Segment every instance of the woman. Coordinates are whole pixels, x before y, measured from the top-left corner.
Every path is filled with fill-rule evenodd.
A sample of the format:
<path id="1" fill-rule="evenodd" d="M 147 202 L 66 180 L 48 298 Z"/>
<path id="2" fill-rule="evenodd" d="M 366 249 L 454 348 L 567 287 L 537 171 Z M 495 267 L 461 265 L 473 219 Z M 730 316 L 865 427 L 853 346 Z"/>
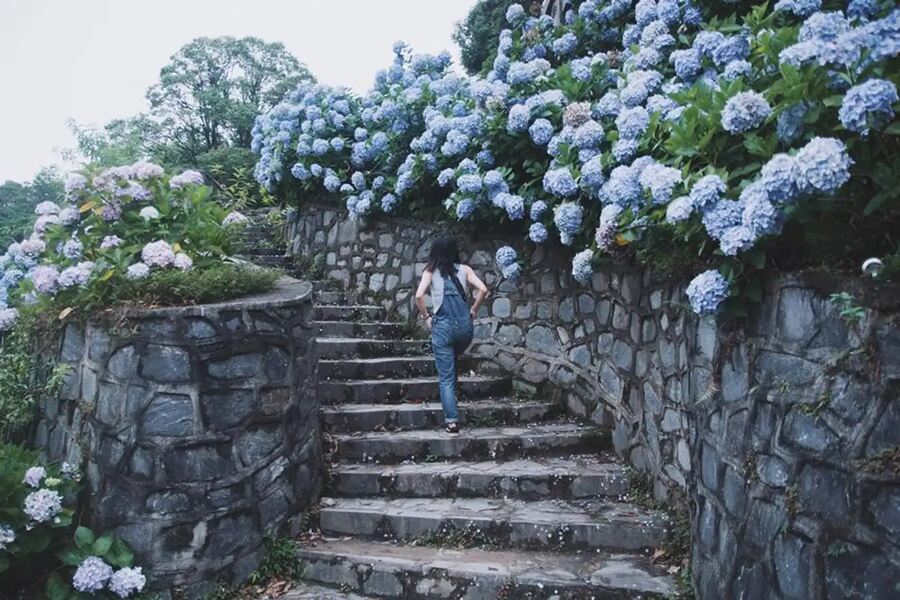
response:
<path id="1" fill-rule="evenodd" d="M 421 317 L 425 319 L 426 325 L 432 332 L 432 344 L 439 381 L 440 395 L 447 433 L 459 433 L 456 391 L 457 373 L 457 359 L 471 343 L 473 335 L 473 319 L 488 294 L 487 287 L 469 266 L 460 264 L 458 245 L 451 235 L 442 235 L 433 242 L 428 264 L 423 273 L 416 295 L 416 302 Z M 470 309 L 467 303 L 467 290 L 470 285 L 476 290 L 474 303 Z M 433 315 L 429 315 L 425 301 L 426 292 L 431 294 Z"/>

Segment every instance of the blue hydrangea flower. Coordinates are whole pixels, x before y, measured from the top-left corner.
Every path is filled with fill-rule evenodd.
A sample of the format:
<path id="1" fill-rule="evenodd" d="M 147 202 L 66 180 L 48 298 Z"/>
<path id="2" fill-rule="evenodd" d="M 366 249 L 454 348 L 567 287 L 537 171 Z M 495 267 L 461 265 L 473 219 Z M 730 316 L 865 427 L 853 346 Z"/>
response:
<path id="1" fill-rule="evenodd" d="M 850 29 L 850 24 L 841 12 L 835 11 L 829 12 L 816 12 L 806 19 L 801 26 L 798 38 L 799 41 L 805 41 L 817 39 L 823 40 L 834 41 L 842 34 L 847 33 Z"/>
<path id="2" fill-rule="evenodd" d="M 690 218 L 694 207 L 692 202 L 689 196 L 682 196 L 675 199 L 669 203 L 666 209 L 666 222 L 673 224 L 681 222 Z"/>
<path id="3" fill-rule="evenodd" d="M 703 56 L 711 58 L 716 48 L 725 41 L 725 36 L 721 32 L 715 31 L 700 31 L 696 35 L 692 44 L 692 48 L 696 49 Z"/>
<path id="4" fill-rule="evenodd" d="M 392 212 L 397 204 L 397 199 L 395 195 L 389 193 L 382 197 L 381 202 L 382 210 L 387 213 Z"/>
<path id="5" fill-rule="evenodd" d="M 351 176 L 351 183 L 357 190 L 361 191 L 366 188 L 366 184 L 365 175 L 359 171 L 355 171 Z"/>
<path id="6" fill-rule="evenodd" d="M 529 133 L 533 142 L 539 146 L 547 145 L 554 133 L 554 128 L 552 124 L 548 119 L 540 118 L 535 120 L 529 129 Z"/>
<path id="7" fill-rule="evenodd" d="M 604 131 L 602 126 L 594 120 L 589 120 L 576 129 L 573 136 L 573 141 L 576 146 L 581 149 L 595 148 L 603 141 L 604 135 Z"/>
<path id="8" fill-rule="evenodd" d="M 747 60 L 736 60 L 728 63 L 723 71 L 722 76 L 726 81 L 732 81 L 736 79 L 750 75 L 752 72 L 752 66 Z"/>
<path id="9" fill-rule="evenodd" d="M 701 54 L 699 50 L 693 48 L 689 49 L 676 50 L 671 53 L 669 59 L 675 69 L 676 76 L 680 79 L 686 82 L 691 82 L 698 76 L 702 69 L 701 62 Z"/>
<path id="10" fill-rule="evenodd" d="M 597 155 L 584 163 L 581 169 L 581 183 L 584 188 L 592 192 L 598 192 L 605 180 L 601 156 Z"/>
<path id="11" fill-rule="evenodd" d="M 876 15 L 878 11 L 878 0 L 850 0 L 847 4 L 846 13 L 848 17 L 868 19 Z"/>
<path id="12" fill-rule="evenodd" d="M 521 25 L 526 20 L 527 16 L 522 5 L 516 3 L 509 6 L 505 15 L 507 22 L 514 27 Z"/>
<path id="13" fill-rule="evenodd" d="M 652 48 L 642 48 L 634 58 L 634 66 L 639 69 L 649 69 L 659 64 L 662 60 L 662 56 L 659 51 Z"/>
<path id="14" fill-rule="evenodd" d="M 752 230 L 742 225 L 737 225 L 726 230 L 722 235 L 720 239 L 720 250 L 727 256 L 735 256 L 739 253 L 751 248 L 756 240 L 753 234 Z"/>
<path id="15" fill-rule="evenodd" d="M 657 5 L 656 0 L 639 0 L 635 6 L 634 10 L 635 16 L 635 20 L 638 26 L 643 27 L 647 25 L 651 22 L 657 19 Z"/>
<path id="16" fill-rule="evenodd" d="M 510 109 L 507 124 L 507 132 L 514 133 L 522 132 L 528 129 L 531 116 L 530 108 L 523 104 L 516 104 Z"/>
<path id="17" fill-rule="evenodd" d="M 741 195 L 741 200 L 744 206 L 742 214 L 742 225 L 750 230 L 755 238 L 776 233 L 780 230 L 783 220 L 783 215 L 779 208 L 769 200 L 765 193 L 760 193 L 755 182 L 747 187 Z"/>
<path id="18" fill-rule="evenodd" d="M 473 200 L 469 198 L 464 198 L 457 204 L 456 211 L 457 220 L 464 220 L 469 218 L 474 212 L 475 208 L 475 204 Z"/>
<path id="19" fill-rule="evenodd" d="M 709 270 L 698 275 L 691 281 L 686 289 L 686 294 L 694 312 L 700 316 L 714 314 L 718 309 L 719 305 L 728 297 L 730 287 L 726 279 L 716 270 Z"/>
<path id="20" fill-rule="evenodd" d="M 508 280 L 513 281 L 519 278 L 521 274 L 521 265 L 517 262 L 515 262 L 501 269 L 501 274 L 503 278 Z"/>
<path id="21" fill-rule="evenodd" d="M 323 181 L 324 186 L 328 191 L 333 193 L 338 191 L 341 186 L 341 182 L 339 178 L 334 175 L 327 175 Z"/>
<path id="22" fill-rule="evenodd" d="M 574 33 L 568 32 L 559 38 L 554 40 L 552 44 L 552 48 L 555 55 L 559 57 L 562 57 L 567 55 L 574 51 L 577 45 L 578 40 Z"/>
<path id="23" fill-rule="evenodd" d="M 478 194 L 482 189 L 482 185 L 483 185 L 481 176 L 474 174 L 464 174 L 457 178 L 457 189 L 464 194 Z"/>
<path id="24" fill-rule="evenodd" d="M 762 167 L 760 175 L 760 183 L 765 190 L 768 197 L 772 200 L 779 203 L 785 203 L 795 200 L 800 188 L 798 165 L 794 157 L 782 153 L 774 156 Z"/>
<path id="25" fill-rule="evenodd" d="M 645 132 L 649 125 L 649 113 L 642 105 L 622 110 L 617 117 L 615 122 L 621 138 L 630 139 L 637 139 Z"/>
<path id="26" fill-rule="evenodd" d="M 503 246 L 498 249 L 495 256 L 497 266 L 502 269 L 516 262 L 518 258 L 517 252 L 511 246 Z"/>
<path id="27" fill-rule="evenodd" d="M 441 187 L 445 187 L 451 183 L 455 181 L 455 173 L 453 169 L 447 168 L 440 172 L 437 179 L 438 183 Z"/>
<path id="28" fill-rule="evenodd" d="M 833 194 L 849 180 L 852 161 L 847 152 L 845 145 L 839 140 L 832 138 L 815 137 L 797 153 L 796 158 L 800 176 L 799 180 L 804 188 L 828 194 Z"/>
<path id="29" fill-rule="evenodd" d="M 583 284 L 590 283 L 593 275 L 592 261 L 593 259 L 593 253 L 590 249 L 586 249 L 579 252 L 573 257 L 572 266 L 572 275 L 575 280 Z"/>
<path id="30" fill-rule="evenodd" d="M 712 52 L 712 60 L 719 69 L 733 61 L 745 60 L 750 54 L 750 48 L 749 41 L 744 35 L 733 35 L 722 40 L 715 48 Z"/>
<path id="31" fill-rule="evenodd" d="M 560 168 L 551 169 L 546 172 L 543 179 L 543 187 L 546 192 L 558 197 L 568 197 L 577 193 L 578 187 L 570 170 L 566 167 L 558 167 Z"/>
<path id="32" fill-rule="evenodd" d="M 592 108 L 592 113 L 596 118 L 607 117 L 613 117 L 619 114 L 622 108 L 622 105 L 617 93 L 613 91 L 608 91 Z"/>
<path id="33" fill-rule="evenodd" d="M 711 207 L 706 209 L 703 213 L 702 220 L 704 227 L 707 232 L 713 239 L 720 240 L 727 230 L 742 223 L 742 217 L 743 205 L 739 202 L 722 198 Z"/>
<path id="34" fill-rule="evenodd" d="M 546 228 L 542 223 L 536 222 L 537 223 L 532 223 L 529 229 L 529 239 L 536 244 L 541 244 L 547 240 L 548 236 L 548 232 Z"/>
<path id="35" fill-rule="evenodd" d="M 871 127 L 879 129 L 891 122 L 894 117 L 893 104 L 898 102 L 898 92 L 894 83 L 884 79 L 871 79 L 853 87 L 846 93 L 839 111 L 839 118 L 843 126 L 847 129 L 858 133 L 864 137 L 868 136 Z"/>
<path id="36" fill-rule="evenodd" d="M 671 199 L 673 190 L 682 180 L 682 176 L 679 170 L 658 163 L 654 163 L 643 169 L 639 177 L 639 181 L 641 185 L 645 190 L 650 192 L 654 204 L 667 204 Z"/>
<path id="37" fill-rule="evenodd" d="M 636 140 L 624 138 L 615 142 L 612 147 L 612 154 L 617 163 L 624 163 L 629 161 L 636 155 L 638 148 L 638 144 Z"/>
<path id="38" fill-rule="evenodd" d="M 790 143 L 799 137 L 803 130 L 803 120 L 808 110 L 808 105 L 804 102 L 798 102 L 785 107 L 779 115 L 776 124 L 776 134 L 779 140 L 785 143 Z"/>
<path id="39" fill-rule="evenodd" d="M 583 210 L 581 206 L 573 202 L 564 202 L 555 208 L 554 213 L 554 222 L 561 235 L 561 241 L 568 246 L 572 241 L 572 237 L 581 227 L 583 215 Z"/>
<path id="40" fill-rule="evenodd" d="M 530 210 L 530 217 L 533 221 L 537 221 L 545 213 L 548 208 L 548 206 L 546 202 L 542 200 L 537 200 L 532 203 Z"/>
<path id="41" fill-rule="evenodd" d="M 525 210 L 524 202 L 523 198 L 517 195 L 507 195 L 505 198 L 504 207 L 510 220 L 519 220 L 524 218 Z"/>
<path id="42" fill-rule="evenodd" d="M 762 124 L 771 113 L 771 107 L 762 95 L 754 91 L 749 91 L 736 94 L 727 101 L 721 115 L 722 128 L 731 133 L 742 133 L 755 128 Z"/>
<path id="43" fill-rule="evenodd" d="M 630 166 L 620 165 L 612 170 L 607 181 L 600 190 L 600 199 L 607 205 L 617 205 L 621 207 L 628 207 L 637 203 L 642 195 L 642 189 L 639 180 L 640 171 Z"/>
<path id="44" fill-rule="evenodd" d="M 778 12 L 787 12 L 799 17 L 806 17 L 821 9 L 821 0 L 778 0 L 772 10 Z"/>

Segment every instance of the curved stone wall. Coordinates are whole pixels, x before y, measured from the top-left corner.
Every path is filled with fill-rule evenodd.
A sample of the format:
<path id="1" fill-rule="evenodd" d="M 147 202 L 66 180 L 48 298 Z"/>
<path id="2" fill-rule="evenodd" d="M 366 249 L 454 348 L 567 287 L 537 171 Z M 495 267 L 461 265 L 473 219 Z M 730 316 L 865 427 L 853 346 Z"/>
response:
<path id="1" fill-rule="evenodd" d="M 322 476 L 322 451 L 315 386 L 316 371 L 311 324 L 311 284 L 283 279 L 271 293 L 220 304 L 133 312 L 109 322 L 66 327 L 58 360 L 73 367 L 60 399 L 44 406 L 36 440 L 52 459 L 87 460 L 88 514 L 96 527 L 114 530 L 132 546 L 154 589 L 182 588 L 196 596 L 217 579 L 240 580 L 254 569 L 261 555 L 263 535 L 302 513 L 317 498 Z"/>
<path id="2" fill-rule="evenodd" d="M 521 386 L 538 391 L 544 381 L 561 390 L 571 413 L 612 427 L 616 451 L 637 470 L 650 474 L 657 499 L 665 500 L 673 488 L 683 490 L 692 506 L 693 566 L 698 595 L 701 599 L 742 598 L 798 599 L 895 597 L 900 571 L 900 288 L 873 290 L 853 280 L 806 275 L 773 277 L 766 286 L 764 304 L 737 330 L 708 319 L 698 320 L 685 305 L 684 282 L 662 281 L 633 268 L 609 266 L 598 271 L 589 287 L 571 282 L 567 253 L 539 250 L 526 260 L 524 276 L 516 283 L 500 282 L 493 261 L 494 250 L 508 240 L 460 235 L 467 260 L 482 274 L 494 293 L 479 315 L 473 352 L 489 358 L 515 375 Z M 326 276 L 403 314 L 410 314 L 415 289 L 436 230 L 420 223 L 381 217 L 355 223 L 330 206 L 306 203 L 288 219 L 287 232 L 294 254 L 325 257 Z M 857 323 L 845 322 L 827 296 L 839 291 L 851 291 L 867 309 Z"/>

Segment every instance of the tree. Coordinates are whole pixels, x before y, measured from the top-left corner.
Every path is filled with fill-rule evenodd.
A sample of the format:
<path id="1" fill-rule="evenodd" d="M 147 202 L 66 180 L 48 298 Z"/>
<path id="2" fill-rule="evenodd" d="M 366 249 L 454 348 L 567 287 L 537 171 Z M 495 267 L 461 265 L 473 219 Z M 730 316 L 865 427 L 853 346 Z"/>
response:
<path id="1" fill-rule="evenodd" d="M 203 155 L 224 146 L 249 148 L 255 116 L 271 108 L 300 83 L 315 81 L 309 71 L 279 43 L 267 43 L 257 38 L 220 37 L 216 38 L 197 38 L 181 48 L 161 70 L 159 83 L 148 90 L 147 97 L 151 107 L 150 114 L 159 127 L 163 144 L 170 144 L 183 165 L 200 166 Z"/>
<path id="2" fill-rule="evenodd" d="M 460 46 L 462 63 L 468 73 L 475 74 L 488 71 L 496 53 L 499 32 L 508 26 L 505 16 L 508 7 L 515 3 L 522 3 L 531 14 L 539 15 L 541 2 L 537 0 L 530 2 L 518 0 L 479 0 L 465 19 L 457 24 L 453 39 Z"/>
<path id="3" fill-rule="evenodd" d="M 162 134 L 159 125 L 145 114 L 141 114 L 135 117 L 113 120 L 102 128 L 88 125 L 80 125 L 72 119 L 66 122 L 76 141 L 76 147 L 63 152 L 63 159 L 74 161 L 78 160 L 102 167 L 130 164 L 138 160 L 152 157 L 161 163 L 159 155 L 164 154 L 164 146 L 161 142 Z"/>
<path id="4" fill-rule="evenodd" d="M 59 202 L 63 196 L 63 183 L 58 171 L 52 167 L 45 167 L 38 172 L 32 181 L 22 183 L 11 181 L 7 181 L 0 186 L 0 250 L 5 249 L 10 243 L 20 240 L 27 235 L 31 228 L 35 218 L 34 209 L 37 204 L 44 201 Z"/>

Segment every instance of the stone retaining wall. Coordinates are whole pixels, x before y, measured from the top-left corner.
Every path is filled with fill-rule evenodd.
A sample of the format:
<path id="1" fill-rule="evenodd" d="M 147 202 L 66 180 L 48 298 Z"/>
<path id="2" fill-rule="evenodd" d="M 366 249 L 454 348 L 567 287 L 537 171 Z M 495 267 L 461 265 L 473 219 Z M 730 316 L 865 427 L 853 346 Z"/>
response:
<path id="1" fill-rule="evenodd" d="M 578 416 L 612 427 L 615 450 L 635 468 L 650 475 L 655 496 L 664 501 L 673 488 L 685 491 L 691 502 L 695 583 L 701 598 L 885 598 L 891 581 L 900 581 L 900 399 L 900 293 L 894 288 L 871 297 L 855 289 L 873 307 L 859 323 L 847 325 L 826 297 L 853 284 L 847 281 L 794 277 L 773 278 L 767 285 L 764 305 L 738 330 L 728 330 L 711 319 L 698 320 L 685 307 L 684 282 L 661 281 L 637 269 L 613 264 L 598 271 L 588 287 L 571 281 L 569 252 L 539 249 L 525 259 L 525 274 L 515 283 L 500 280 L 492 259 L 497 247 L 513 240 L 459 236 L 466 258 L 493 290 L 478 318 L 473 353 L 492 360 L 536 391 L 545 381 L 564 391 L 567 408 Z M 414 292 L 437 227 L 386 217 L 354 222 L 332 207 L 307 202 L 288 216 L 287 234 L 293 254 L 323 257 L 327 277 L 406 316 L 412 311 Z M 893 450 L 894 460 L 870 460 Z"/>
<path id="2" fill-rule="evenodd" d="M 73 367 L 59 400 L 45 404 L 36 439 L 51 459 L 87 460 L 88 514 L 94 526 L 116 532 L 132 546 L 154 589 L 180 587 L 197 596 L 218 579 L 240 580 L 253 570 L 262 554 L 262 538 L 316 502 L 322 478 L 322 448 L 315 386 L 316 372 L 311 324 L 311 284 L 283 279 L 272 293 L 221 304 L 134 312 L 117 322 L 66 327 L 58 360 Z"/>

